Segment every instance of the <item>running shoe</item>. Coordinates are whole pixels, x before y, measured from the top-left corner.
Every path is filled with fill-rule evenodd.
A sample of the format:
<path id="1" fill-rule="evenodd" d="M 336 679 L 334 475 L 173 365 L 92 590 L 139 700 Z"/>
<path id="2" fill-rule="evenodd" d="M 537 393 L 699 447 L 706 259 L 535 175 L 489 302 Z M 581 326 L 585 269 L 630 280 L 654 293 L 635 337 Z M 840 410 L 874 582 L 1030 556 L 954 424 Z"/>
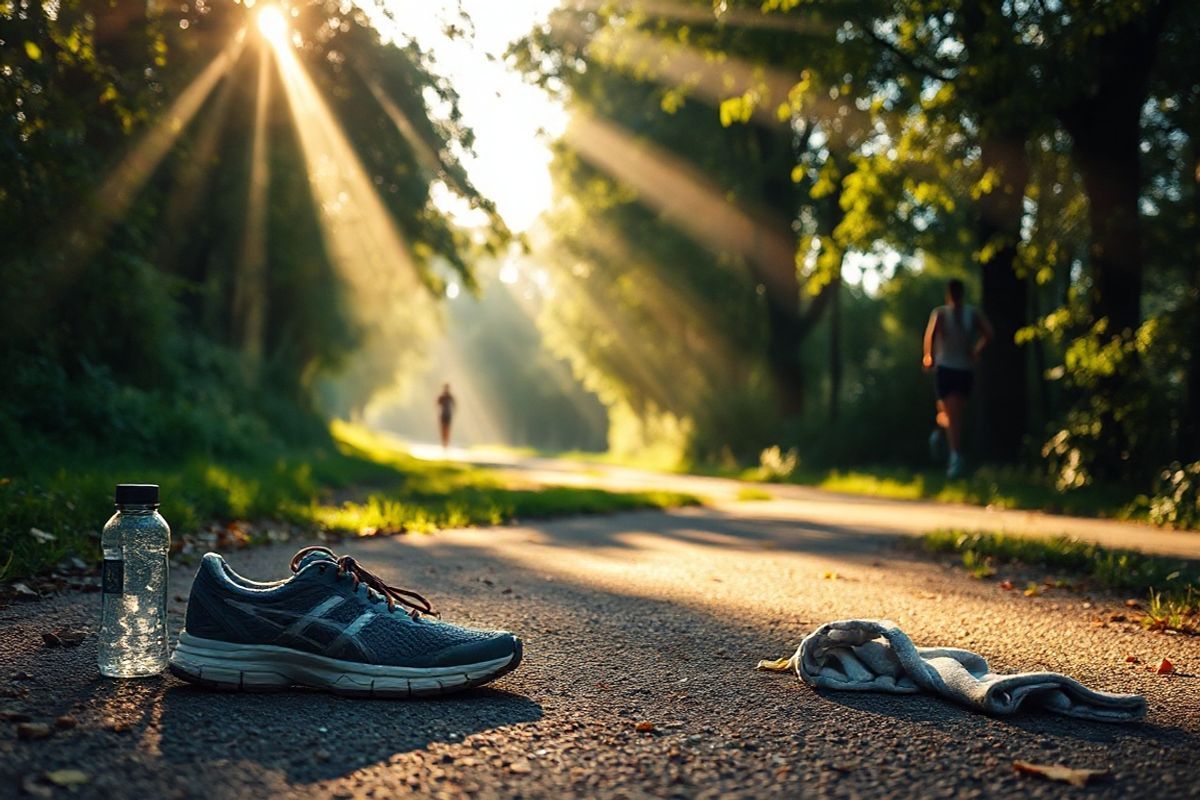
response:
<path id="1" fill-rule="evenodd" d="M 950 479 L 957 479 L 963 477 L 965 470 L 963 460 L 960 454 L 956 452 L 951 452 L 947 470 L 947 477 Z"/>
<path id="2" fill-rule="evenodd" d="M 931 433 L 928 440 L 931 458 L 935 462 L 941 462 L 945 460 L 947 456 L 947 438 L 945 434 L 944 429 L 939 426 L 934 428 Z"/>
<path id="3" fill-rule="evenodd" d="M 304 547 L 291 559 L 292 578 L 271 583 L 258 583 L 240 576 L 216 553 L 205 554 L 191 589 L 184 628 L 169 663 L 171 672 L 186 681 L 224 690 L 277 690 L 299 685 L 354 696 L 401 697 L 445 694 L 485 684 L 515 669 L 522 659 L 522 641 L 509 632 L 476 630 L 441 622 L 428 601 L 413 591 L 391 587 L 350 556 L 338 556 L 326 547 Z"/>

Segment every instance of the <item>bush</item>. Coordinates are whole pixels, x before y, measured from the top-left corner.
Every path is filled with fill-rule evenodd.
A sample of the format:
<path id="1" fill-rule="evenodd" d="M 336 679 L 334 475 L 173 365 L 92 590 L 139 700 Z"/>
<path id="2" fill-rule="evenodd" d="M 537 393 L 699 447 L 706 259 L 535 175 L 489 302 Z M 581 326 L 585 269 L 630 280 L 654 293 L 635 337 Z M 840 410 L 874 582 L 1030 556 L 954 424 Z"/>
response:
<path id="1" fill-rule="evenodd" d="M 1149 514 L 1151 521 L 1162 526 L 1186 529 L 1200 527 L 1200 461 L 1184 465 L 1175 462 L 1161 472 L 1154 496 L 1150 500 Z"/>

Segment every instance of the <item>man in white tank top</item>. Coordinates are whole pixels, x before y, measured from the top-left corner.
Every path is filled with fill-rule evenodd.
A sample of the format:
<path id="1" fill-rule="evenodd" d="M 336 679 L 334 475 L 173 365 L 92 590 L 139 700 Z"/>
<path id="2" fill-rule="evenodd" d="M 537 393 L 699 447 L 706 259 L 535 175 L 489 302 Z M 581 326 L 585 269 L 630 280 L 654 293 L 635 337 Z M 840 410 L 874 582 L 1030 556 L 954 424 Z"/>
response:
<path id="1" fill-rule="evenodd" d="M 959 279 L 952 279 L 947 283 L 946 304 L 933 310 L 925 333 L 923 365 L 927 371 L 934 371 L 937 400 L 937 427 L 931 437 L 931 445 L 936 448 L 942 435 L 948 437 L 950 452 L 947 474 L 951 479 L 962 476 L 961 437 L 963 417 L 973 383 L 975 363 L 994 334 L 993 328 L 981 312 L 963 303 L 964 285 Z"/>

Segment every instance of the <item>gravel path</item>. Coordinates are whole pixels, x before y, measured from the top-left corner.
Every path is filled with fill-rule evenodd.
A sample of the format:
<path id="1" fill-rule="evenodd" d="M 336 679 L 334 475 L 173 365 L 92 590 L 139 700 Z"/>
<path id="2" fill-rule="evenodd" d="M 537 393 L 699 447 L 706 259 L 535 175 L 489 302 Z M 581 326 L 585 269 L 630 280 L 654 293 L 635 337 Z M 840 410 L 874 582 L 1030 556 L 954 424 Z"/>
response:
<path id="1" fill-rule="evenodd" d="M 548 524 L 351 541 L 340 546 L 389 579 L 431 596 L 449 620 L 508 627 L 526 640 L 526 663 L 492 687 L 433 701 L 363 701 L 299 691 L 267 695 L 217 694 L 194 689 L 171 677 L 119 684 L 96 676 L 94 635 L 70 649 L 45 647 L 40 634 L 64 625 L 96 625 L 98 595 L 76 595 L 0 608 L 0 731 L 0 797 L 67 791 L 44 785 L 44 772 L 77 768 L 89 777 L 73 797 L 154 798 L 477 796 L 488 797 L 1065 797 L 1200 797 L 1194 771 L 1200 738 L 1200 678 L 1200 639 L 1147 633 L 1109 617 L 1123 610 L 1120 598 L 1077 595 L 1058 589 L 1032 599 L 906 554 L 877 529 L 813 522 L 787 502 L 757 502 L 678 511 L 563 520 Z M 1035 713 L 1004 720 L 983 717 L 930 698 L 816 693 L 790 676 L 753 672 L 756 659 L 789 655 L 804 634 L 823 621 L 854 616 L 890 617 L 920 642 L 978 649 L 1000 670 L 1055 669 L 1100 688 L 1146 693 L 1151 709 L 1146 723 L 1107 727 Z M 1082 790 L 1013 773 L 1013 759 L 1111 770 L 1111 779 Z M 256 579 L 280 576 L 294 547 L 275 547 L 231 554 L 233 566 Z M 44 723 L 66 714 L 77 724 L 38 742 L 17 739 L 15 713 Z M 174 629 L 179 626 L 191 571 L 175 570 L 171 594 Z M 1159 676 L 1146 669 L 1165 656 L 1185 675 Z"/>

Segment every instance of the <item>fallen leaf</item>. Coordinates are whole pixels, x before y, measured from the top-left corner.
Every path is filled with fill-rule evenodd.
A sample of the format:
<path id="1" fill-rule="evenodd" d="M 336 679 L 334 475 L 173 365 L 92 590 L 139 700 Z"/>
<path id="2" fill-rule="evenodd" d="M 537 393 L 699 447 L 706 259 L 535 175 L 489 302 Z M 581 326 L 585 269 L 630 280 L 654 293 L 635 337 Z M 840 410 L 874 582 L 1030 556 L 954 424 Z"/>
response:
<path id="1" fill-rule="evenodd" d="M 998 585 L 1002 590 L 1009 591 L 1013 590 L 1014 588 L 1012 581 L 1008 580 L 1004 580 Z"/>
<path id="2" fill-rule="evenodd" d="M 1078 787 L 1084 787 L 1091 779 L 1108 775 L 1108 770 L 1075 769 L 1062 765 L 1043 765 L 1020 761 L 1013 761 L 1013 768 L 1020 773 L 1035 775 L 1047 779 L 1066 783 Z"/>
<path id="3" fill-rule="evenodd" d="M 1171 661 L 1164 658 L 1155 670 L 1156 674 L 1163 675 L 1171 674 L 1175 672 L 1175 668 Z"/>
<path id="4" fill-rule="evenodd" d="M 41 782 L 36 775 L 27 775 L 22 782 L 22 789 L 28 796 L 39 798 L 45 798 L 48 800 L 54 796 L 54 790 L 49 786 Z"/>
<path id="5" fill-rule="evenodd" d="M 52 783 L 60 787 L 71 788 L 85 784 L 90 781 L 90 776 L 86 773 L 77 769 L 61 769 L 45 773 L 45 778 Z"/>
<path id="6" fill-rule="evenodd" d="M 1124 659 L 1126 663 L 1135 664 L 1140 663 L 1140 659 L 1134 655 L 1128 655 Z"/>
<path id="7" fill-rule="evenodd" d="M 45 644 L 49 647 L 73 647 L 79 645 L 86 636 L 86 631 L 79 628 L 64 627 L 52 632 L 45 632 L 42 634 Z"/>
<path id="8" fill-rule="evenodd" d="M 40 596 L 37 592 L 32 589 L 26 584 L 21 582 L 12 583 L 12 590 L 17 595 L 24 598 L 36 598 Z"/>
<path id="9" fill-rule="evenodd" d="M 838 580 L 840 575 L 835 571 L 827 571 L 822 574 L 822 578 L 826 580 Z"/>
<path id="10" fill-rule="evenodd" d="M 1042 594 L 1042 589 L 1037 583 L 1029 582 L 1023 592 L 1026 597 L 1035 597 Z"/>
<path id="11" fill-rule="evenodd" d="M 30 535 L 34 537 L 39 543 L 48 543 L 56 540 L 56 536 L 52 534 L 35 527 L 31 527 L 29 531 Z"/>
<path id="12" fill-rule="evenodd" d="M 19 739 L 28 740 L 36 740 L 48 738 L 52 733 L 50 726 L 44 723 L 25 722 L 17 725 L 16 732 Z"/>
<path id="13" fill-rule="evenodd" d="M 647 721 L 640 721 L 635 726 L 635 730 L 640 733 L 650 733 L 656 730 L 654 723 Z"/>

